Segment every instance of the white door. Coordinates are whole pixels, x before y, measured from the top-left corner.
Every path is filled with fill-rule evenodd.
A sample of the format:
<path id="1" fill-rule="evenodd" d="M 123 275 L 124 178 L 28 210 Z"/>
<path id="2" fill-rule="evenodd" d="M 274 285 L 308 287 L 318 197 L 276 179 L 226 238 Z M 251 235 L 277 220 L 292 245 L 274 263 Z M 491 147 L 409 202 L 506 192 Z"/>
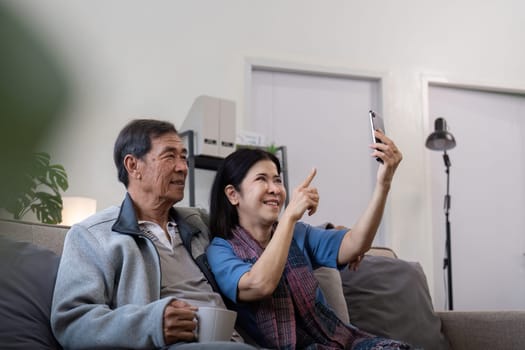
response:
<path id="1" fill-rule="evenodd" d="M 525 96 L 432 85 L 429 88 L 429 114 L 432 125 L 435 118 L 442 117 L 448 122 L 449 128 L 456 139 L 457 146 L 448 152 L 451 161 L 450 180 L 451 207 L 450 211 L 454 310 L 525 309 L 525 215 Z M 444 164 L 441 153 L 429 151 L 431 160 L 433 211 L 433 230 L 439 257 L 444 255 L 445 220 L 443 212 L 443 200 L 446 189 Z M 435 270 L 437 289 L 435 295 L 444 296 L 442 273 Z"/>
<path id="2" fill-rule="evenodd" d="M 320 193 L 320 205 L 316 214 L 311 217 L 304 216 L 303 220 L 315 225 L 327 222 L 352 226 L 370 198 L 377 168 L 376 161 L 369 156 L 371 139 L 368 118 L 368 109 L 374 109 L 380 112 L 380 83 L 378 79 L 364 79 L 316 74 L 298 73 L 264 70 L 253 70 L 251 78 L 251 112 L 245 123 L 247 129 L 265 135 L 270 142 L 287 147 L 287 163 L 290 192 L 304 179 L 312 168 L 316 167 L 318 172 L 314 182 Z M 376 244 L 384 244 L 383 229 L 381 227 L 376 240 Z"/>

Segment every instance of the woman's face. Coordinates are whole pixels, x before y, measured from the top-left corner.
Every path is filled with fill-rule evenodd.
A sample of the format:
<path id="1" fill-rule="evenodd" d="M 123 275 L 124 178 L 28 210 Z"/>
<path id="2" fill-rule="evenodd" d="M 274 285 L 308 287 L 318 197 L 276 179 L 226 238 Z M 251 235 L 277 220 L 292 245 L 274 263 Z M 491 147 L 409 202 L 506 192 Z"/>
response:
<path id="1" fill-rule="evenodd" d="M 247 229 L 253 225 L 273 225 L 277 220 L 286 198 L 286 192 L 280 176 L 274 163 L 269 160 L 261 160 L 253 165 L 247 173 L 240 185 L 240 191 L 233 190 L 233 200 L 232 204 L 236 205 L 240 224 Z"/>

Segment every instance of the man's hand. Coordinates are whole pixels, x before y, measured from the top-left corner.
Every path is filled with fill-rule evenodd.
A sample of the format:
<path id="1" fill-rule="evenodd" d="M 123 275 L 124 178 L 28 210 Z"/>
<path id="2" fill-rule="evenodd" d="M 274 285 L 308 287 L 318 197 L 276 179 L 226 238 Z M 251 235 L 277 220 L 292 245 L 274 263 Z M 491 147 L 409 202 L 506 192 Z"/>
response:
<path id="1" fill-rule="evenodd" d="M 348 267 L 350 270 L 357 271 L 359 266 L 361 262 L 364 257 L 364 253 L 363 255 L 358 256 L 355 260 L 349 263 Z"/>
<path id="2" fill-rule="evenodd" d="M 181 341 L 195 341 L 195 336 L 194 331 L 197 325 L 196 316 L 197 307 L 191 305 L 181 300 L 174 300 L 165 307 L 163 318 L 163 327 L 164 339 L 166 344 L 172 344 Z"/>

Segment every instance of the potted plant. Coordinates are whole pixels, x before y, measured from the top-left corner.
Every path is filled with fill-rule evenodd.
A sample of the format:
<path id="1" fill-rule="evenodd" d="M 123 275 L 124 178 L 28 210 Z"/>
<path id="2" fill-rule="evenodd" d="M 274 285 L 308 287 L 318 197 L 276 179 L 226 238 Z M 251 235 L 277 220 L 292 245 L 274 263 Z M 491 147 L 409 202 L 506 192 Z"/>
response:
<path id="1" fill-rule="evenodd" d="M 49 154 L 43 152 L 33 153 L 33 159 L 29 167 L 26 172 L 20 175 L 22 185 L 15 195 L 5 203 L 5 210 L 13 215 L 13 218 L 17 220 L 21 219 L 30 211 L 34 212 L 38 220 L 43 223 L 50 224 L 59 224 L 62 220 L 62 211 L 63 205 L 60 191 L 65 191 L 68 187 L 68 181 L 66 172 L 63 166 L 58 164 L 51 164 Z"/>

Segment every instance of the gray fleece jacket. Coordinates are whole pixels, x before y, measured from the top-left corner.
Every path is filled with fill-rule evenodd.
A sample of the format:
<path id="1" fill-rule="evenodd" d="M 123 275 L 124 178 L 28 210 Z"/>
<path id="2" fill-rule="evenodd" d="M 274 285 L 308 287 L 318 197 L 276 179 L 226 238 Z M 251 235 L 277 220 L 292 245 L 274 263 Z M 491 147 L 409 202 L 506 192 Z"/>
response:
<path id="1" fill-rule="evenodd" d="M 141 234 L 130 196 L 126 195 L 121 207 L 111 207 L 92 216 L 79 224 L 73 225 L 67 234 L 58 272 L 52 304 L 51 324 L 54 334 L 63 347 L 67 349 L 102 349 L 106 348 L 153 349 L 165 346 L 163 334 L 163 313 L 166 306 L 173 298 L 160 299 L 161 277 L 159 256 L 153 243 Z M 192 238 L 192 255 L 196 257 L 204 253 L 209 241 L 208 218 L 204 211 L 192 208 L 173 208 L 170 214 L 176 221 L 180 232 L 189 231 Z"/>

